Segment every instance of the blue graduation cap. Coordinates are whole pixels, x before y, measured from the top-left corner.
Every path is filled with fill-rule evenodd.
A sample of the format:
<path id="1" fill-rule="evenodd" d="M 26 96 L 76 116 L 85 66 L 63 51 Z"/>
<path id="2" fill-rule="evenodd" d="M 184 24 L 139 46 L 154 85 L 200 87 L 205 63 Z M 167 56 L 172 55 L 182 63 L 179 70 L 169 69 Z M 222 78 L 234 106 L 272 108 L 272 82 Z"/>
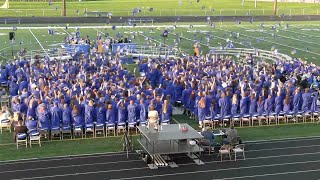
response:
<path id="1" fill-rule="evenodd" d="M 115 30 L 116 28 L 116 26 L 114 24 L 112 27 L 112 30 Z"/>

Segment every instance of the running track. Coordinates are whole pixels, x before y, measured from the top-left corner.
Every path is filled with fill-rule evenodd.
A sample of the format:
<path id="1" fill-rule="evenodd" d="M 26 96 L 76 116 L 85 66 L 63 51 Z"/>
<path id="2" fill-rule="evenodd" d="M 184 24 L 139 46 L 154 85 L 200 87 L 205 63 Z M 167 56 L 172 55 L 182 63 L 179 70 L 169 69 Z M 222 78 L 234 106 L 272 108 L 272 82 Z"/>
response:
<path id="1" fill-rule="evenodd" d="M 167 167 L 156 170 L 150 170 L 144 162 L 138 158 L 136 153 L 129 154 L 128 160 L 125 153 L 115 153 L 65 157 L 16 161 L 0 162 L 0 180 L 15 179 L 57 179 L 61 180 L 68 179 L 87 179 L 91 180 L 106 179 L 165 179 L 184 180 L 191 179 L 195 180 L 218 179 L 249 179 L 296 180 L 311 180 L 320 178 L 320 137 L 315 137 L 311 138 L 306 138 L 253 142 L 246 143 L 246 160 L 220 162 L 216 154 L 204 155 L 201 158 L 205 165 L 199 166 L 183 155 L 176 156 L 174 160 L 180 167 L 174 168 Z"/>

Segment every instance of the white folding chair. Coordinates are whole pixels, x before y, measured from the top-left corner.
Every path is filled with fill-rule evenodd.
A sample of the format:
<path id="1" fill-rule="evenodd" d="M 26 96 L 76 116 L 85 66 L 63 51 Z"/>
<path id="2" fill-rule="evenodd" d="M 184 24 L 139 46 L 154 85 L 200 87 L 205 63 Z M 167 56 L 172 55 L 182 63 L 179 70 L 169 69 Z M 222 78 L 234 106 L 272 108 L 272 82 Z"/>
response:
<path id="1" fill-rule="evenodd" d="M 34 131 L 29 132 L 29 144 L 31 148 L 32 146 L 32 144 L 38 144 L 40 148 L 41 146 L 41 139 L 40 132 L 36 130 L 32 130 Z"/>
<path id="2" fill-rule="evenodd" d="M 242 154 L 243 160 L 245 160 L 245 148 L 244 150 L 245 145 L 243 144 L 238 144 L 240 145 L 236 145 L 232 150 L 234 152 L 235 158 L 235 162 L 237 159 L 237 154 Z"/>
<path id="3" fill-rule="evenodd" d="M 212 130 L 213 128 L 213 122 L 211 118 L 212 117 L 206 117 L 204 121 L 203 122 L 203 126 L 205 127 L 209 126 Z"/>
<path id="4" fill-rule="evenodd" d="M 304 117 L 304 112 L 302 111 L 300 111 L 295 115 L 296 119 L 296 123 L 298 123 L 300 119 L 302 121 L 303 123 L 305 118 Z"/>
<path id="5" fill-rule="evenodd" d="M 2 135 L 3 130 L 8 130 L 11 134 L 11 124 L 9 119 L 3 119 L 5 120 L 1 120 L 0 125 L 0 131 Z"/>
<path id="6" fill-rule="evenodd" d="M 287 121 L 287 120 L 285 112 L 281 112 L 277 115 L 278 123 L 279 125 L 281 121 L 285 123 L 286 125 Z"/>
<path id="7" fill-rule="evenodd" d="M 319 119 L 320 121 L 320 116 L 318 115 L 320 115 L 318 111 L 312 113 L 312 117 L 311 118 L 312 122 L 315 122 L 315 119 Z"/>
<path id="8" fill-rule="evenodd" d="M 225 157 L 229 156 L 230 161 L 231 160 L 230 145 L 226 144 L 228 145 L 225 145 L 221 146 L 220 150 L 219 151 L 218 157 L 221 156 L 221 162 L 223 159 L 223 155 L 227 155 Z"/>
<path id="9" fill-rule="evenodd" d="M 17 150 L 19 146 L 24 145 L 25 145 L 26 149 L 28 146 L 28 137 L 26 133 L 18 133 L 15 138 L 16 138 L 16 144 Z"/>
<path id="10" fill-rule="evenodd" d="M 251 126 L 250 115 L 248 114 L 246 114 L 242 116 L 241 119 L 241 125 L 239 126 L 243 127 L 244 122 L 247 122 L 249 126 Z"/>
<path id="11" fill-rule="evenodd" d="M 275 124 L 278 124 L 277 119 L 277 114 L 273 112 L 269 114 L 268 117 L 268 125 L 271 125 L 272 122 L 275 122 Z"/>
<path id="12" fill-rule="evenodd" d="M 260 127 L 261 123 L 258 118 L 258 114 L 253 114 L 251 117 L 251 126 L 254 126 L 254 123 L 257 121 Z"/>
<path id="13" fill-rule="evenodd" d="M 304 114 L 304 123 L 306 123 L 309 118 L 310 122 L 312 122 L 312 112 L 310 111 L 306 111 Z"/>

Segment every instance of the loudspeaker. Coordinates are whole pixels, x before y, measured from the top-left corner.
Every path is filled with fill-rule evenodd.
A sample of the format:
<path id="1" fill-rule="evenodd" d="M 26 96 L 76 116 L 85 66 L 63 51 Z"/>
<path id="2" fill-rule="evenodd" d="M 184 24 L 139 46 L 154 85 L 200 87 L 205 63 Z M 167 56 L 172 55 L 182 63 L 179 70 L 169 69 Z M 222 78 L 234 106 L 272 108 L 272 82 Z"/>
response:
<path id="1" fill-rule="evenodd" d="M 15 38 L 15 32 L 9 32 L 9 40 L 11 40 Z"/>

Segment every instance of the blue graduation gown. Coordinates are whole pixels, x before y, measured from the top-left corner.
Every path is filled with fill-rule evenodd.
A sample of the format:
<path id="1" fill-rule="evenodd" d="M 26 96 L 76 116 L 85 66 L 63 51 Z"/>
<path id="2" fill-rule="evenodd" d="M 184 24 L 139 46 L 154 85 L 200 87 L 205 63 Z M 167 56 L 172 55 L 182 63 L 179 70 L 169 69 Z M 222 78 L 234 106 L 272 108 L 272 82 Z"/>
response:
<path id="1" fill-rule="evenodd" d="M 126 110 L 125 112 L 126 108 L 124 106 L 120 106 L 119 104 L 117 105 L 118 111 L 118 123 L 119 123 L 122 122 L 120 123 L 126 122 Z"/>
<path id="2" fill-rule="evenodd" d="M 257 103 L 257 113 L 260 115 L 264 113 L 265 112 L 264 107 L 264 101 L 260 102 L 262 103 L 258 102 Z"/>
<path id="3" fill-rule="evenodd" d="M 223 118 L 227 115 L 229 107 L 229 102 L 227 98 L 225 96 L 224 98 L 220 98 L 219 100 L 220 112 L 221 117 Z"/>
<path id="4" fill-rule="evenodd" d="M 105 124 L 106 120 L 106 109 L 103 105 L 101 108 L 100 106 L 97 110 L 97 124 Z"/>
<path id="5" fill-rule="evenodd" d="M 69 107 L 65 108 L 62 110 L 62 124 L 63 126 L 67 126 L 71 125 L 72 121 L 72 117 L 71 108 Z"/>
<path id="6" fill-rule="evenodd" d="M 231 107 L 231 115 L 233 115 L 233 116 L 237 114 L 238 112 L 238 101 L 236 104 L 232 104 Z"/>
<path id="7" fill-rule="evenodd" d="M 299 94 L 295 94 L 293 98 L 293 110 L 296 114 L 300 109 L 301 97 L 300 92 Z"/>
<path id="8" fill-rule="evenodd" d="M 271 113 L 273 109 L 273 105 L 272 98 L 270 99 L 271 98 L 267 98 L 264 103 L 264 109 L 267 114 L 270 114 Z"/>
<path id="9" fill-rule="evenodd" d="M 140 118 L 140 122 L 146 122 L 147 121 L 146 116 L 147 118 L 147 110 L 146 106 L 147 108 L 146 104 L 140 104 L 139 108 L 140 110 L 140 114 L 139 112 Z"/>
<path id="10" fill-rule="evenodd" d="M 27 115 L 27 119 L 30 115 L 32 118 L 33 119 L 37 119 L 36 112 L 34 108 L 28 108 Z"/>
<path id="11" fill-rule="evenodd" d="M 277 96 L 275 99 L 275 113 L 279 114 L 282 109 L 283 109 L 282 104 L 283 106 L 283 101 L 281 96 Z"/>
<path id="12" fill-rule="evenodd" d="M 240 113 L 241 115 L 248 114 L 249 106 L 249 97 L 245 97 L 241 99 L 240 102 Z"/>
<path id="13" fill-rule="evenodd" d="M 198 120 L 201 122 L 205 120 L 205 107 L 203 108 L 200 107 L 198 103 Z"/>
<path id="14" fill-rule="evenodd" d="M 60 122 L 62 119 L 62 112 L 60 108 L 58 107 L 54 107 L 52 108 L 51 109 L 51 117 L 52 127 L 58 127 L 60 126 Z"/>
<path id="15" fill-rule="evenodd" d="M 80 113 L 76 114 L 72 112 L 72 116 L 74 124 L 74 126 L 80 126 L 82 129 L 84 125 L 85 124 L 84 119 L 82 115 Z"/>
<path id="16" fill-rule="evenodd" d="M 134 105 L 129 104 L 127 107 L 128 117 L 128 122 L 131 123 L 129 122 L 133 123 L 131 122 L 136 122 L 136 112 L 135 112 L 136 110 L 136 106 Z"/>
<path id="17" fill-rule="evenodd" d="M 38 112 L 38 116 L 39 124 L 40 128 L 46 128 L 50 129 L 51 127 L 50 116 L 49 112 L 46 111 L 43 113 Z"/>
<path id="18" fill-rule="evenodd" d="M 94 107 L 92 106 L 86 105 L 85 108 L 85 124 L 93 124 L 94 120 Z"/>
<path id="19" fill-rule="evenodd" d="M 311 94 L 312 93 L 303 93 L 302 96 L 302 110 L 305 111 L 306 111 L 310 110 L 312 101 Z"/>
<path id="20" fill-rule="evenodd" d="M 257 104 L 256 99 L 250 99 L 249 114 L 252 115 L 256 113 L 257 111 L 256 112 L 257 106 Z"/>
<path id="21" fill-rule="evenodd" d="M 318 91 L 317 93 L 316 91 L 312 93 L 312 99 L 311 108 L 310 108 L 312 112 L 317 112 L 318 110 L 317 104 L 318 96 Z"/>
<path id="22" fill-rule="evenodd" d="M 171 119 L 172 111 L 172 107 L 169 103 L 167 111 L 166 112 L 165 114 L 162 110 L 162 121 L 161 122 L 165 120 L 169 120 L 170 123 Z"/>
<path id="23" fill-rule="evenodd" d="M 116 117 L 114 111 L 111 109 L 112 110 L 108 109 L 107 108 L 106 115 L 106 120 L 107 124 L 114 124 L 116 119 Z"/>

